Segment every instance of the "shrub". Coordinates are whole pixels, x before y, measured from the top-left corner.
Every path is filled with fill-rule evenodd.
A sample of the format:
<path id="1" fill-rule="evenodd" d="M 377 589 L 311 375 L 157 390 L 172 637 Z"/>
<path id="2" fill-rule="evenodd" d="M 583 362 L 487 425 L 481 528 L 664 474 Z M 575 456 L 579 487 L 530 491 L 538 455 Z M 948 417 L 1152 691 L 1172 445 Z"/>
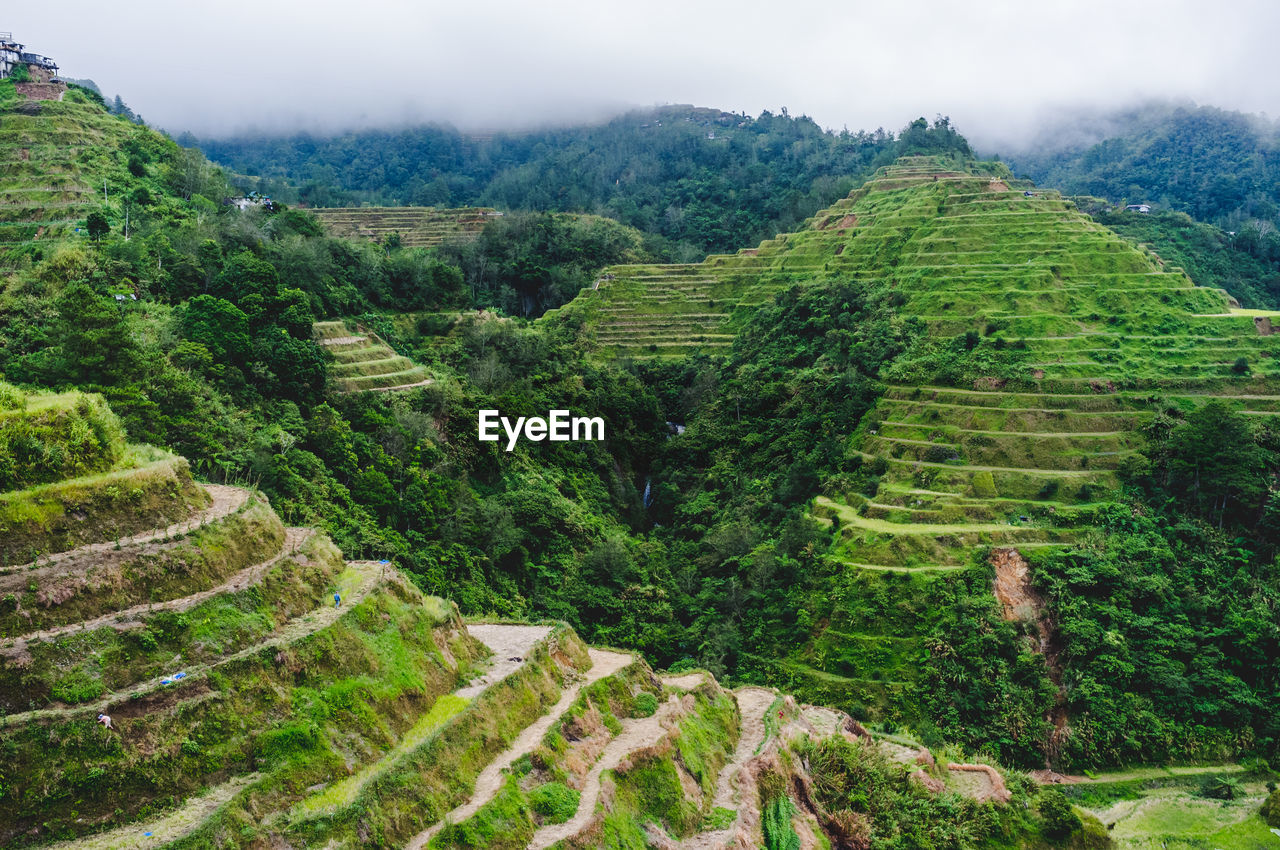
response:
<path id="1" fill-rule="evenodd" d="M 773 799 L 764 809 L 762 820 L 762 828 L 766 850 L 800 850 L 801 846 L 800 838 L 791 824 L 791 820 L 797 810 L 789 798 L 784 795 Z"/>
<path id="2" fill-rule="evenodd" d="M 1060 790 L 1050 789 L 1040 793 L 1039 811 L 1044 821 L 1044 833 L 1055 838 L 1063 838 L 1082 828 L 1082 821 L 1075 812 L 1070 802 Z"/>
<path id="3" fill-rule="evenodd" d="M 93 211 L 86 217 L 86 227 L 88 234 L 92 239 L 97 240 L 108 234 L 111 228 L 108 219 L 99 211 Z"/>
<path id="4" fill-rule="evenodd" d="M 25 488 L 104 471 L 115 465 L 125 453 L 125 437 L 122 424 L 110 410 L 100 396 L 74 393 L 58 396 L 32 396 L 24 399 L 8 388 L 0 386 L 0 409 L 11 409 L 0 420 L 0 492 Z"/>
<path id="5" fill-rule="evenodd" d="M 265 761 L 273 763 L 285 760 L 292 756 L 315 749 L 320 743 L 320 731 L 315 723 L 307 721 L 294 721 L 264 732 L 258 740 L 259 755 Z"/>
<path id="6" fill-rule="evenodd" d="M 1042 500 L 1048 500 L 1053 498 L 1059 490 L 1060 483 L 1057 479 L 1046 482 L 1038 492 L 1036 498 Z"/>
<path id="7" fill-rule="evenodd" d="M 559 782 L 548 782 L 533 789 L 529 794 L 530 806 L 548 823 L 562 823 L 570 819 L 576 813 L 581 793 Z"/>
<path id="8" fill-rule="evenodd" d="M 944 463 L 958 458 L 958 454 L 952 446 L 935 444 L 930 446 L 925 452 L 923 459 L 927 462 L 938 463 Z"/>
<path id="9" fill-rule="evenodd" d="M 1223 776 L 1210 776 L 1203 780 L 1197 794 L 1208 799 L 1233 800 L 1242 794 L 1243 790 L 1238 781 L 1232 778 Z"/>
<path id="10" fill-rule="evenodd" d="M 17 409 L 21 407 L 25 404 L 25 396 L 23 392 L 17 388 L 5 383 L 0 382 L 0 410 L 6 410 Z"/>
<path id="11" fill-rule="evenodd" d="M 1270 827 L 1280 827 L 1280 790 L 1274 790 L 1267 798 L 1261 807 L 1260 814 Z"/>
<path id="12" fill-rule="evenodd" d="M 104 692 L 105 688 L 101 681 L 82 669 L 77 667 L 66 674 L 51 688 L 51 694 L 54 699 L 71 704 L 83 703 L 97 698 Z"/>
<path id="13" fill-rule="evenodd" d="M 657 697 L 648 692 L 642 692 L 635 698 L 634 707 L 634 712 L 636 717 L 650 717 L 656 712 L 659 703 Z"/>

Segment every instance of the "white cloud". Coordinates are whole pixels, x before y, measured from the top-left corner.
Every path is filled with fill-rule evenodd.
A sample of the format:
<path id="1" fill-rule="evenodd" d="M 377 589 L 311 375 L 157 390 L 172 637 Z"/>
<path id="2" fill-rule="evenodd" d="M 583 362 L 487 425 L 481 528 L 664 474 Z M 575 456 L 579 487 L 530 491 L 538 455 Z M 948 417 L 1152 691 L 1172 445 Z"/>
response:
<path id="1" fill-rule="evenodd" d="M 55 57 L 69 76 L 94 78 L 108 93 L 119 93 L 149 121 L 174 131 L 220 134 L 246 129 L 333 128 L 437 120 L 474 128 L 497 128 L 597 118 L 636 104 L 689 103 L 751 113 L 786 106 L 829 127 L 897 128 L 916 115 L 950 114 L 962 131 L 990 144 L 1021 137 L 1044 111 L 1069 106 L 1113 106 L 1147 97 L 1188 97 L 1213 105 L 1280 114 L 1280 61 L 1270 42 L 1280 27 L 1280 5 L 1264 0 L 1225 0 L 1211 4 L 1181 0 L 1009 0 L 878 2 L 635 0 L 569 0 L 460 2 L 225 0 L 215 5 L 136 0 L 112 3 L 67 0 L 11 7 L 3 24 L 32 49 Z"/>

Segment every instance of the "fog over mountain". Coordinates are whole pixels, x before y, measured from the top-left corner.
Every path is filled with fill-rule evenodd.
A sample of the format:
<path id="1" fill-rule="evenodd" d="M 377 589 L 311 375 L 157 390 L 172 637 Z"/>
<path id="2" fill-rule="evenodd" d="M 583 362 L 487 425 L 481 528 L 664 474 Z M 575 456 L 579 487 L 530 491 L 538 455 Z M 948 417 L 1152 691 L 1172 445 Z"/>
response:
<path id="1" fill-rule="evenodd" d="M 32 49 L 55 57 L 69 77 L 92 77 L 110 94 L 119 93 L 154 125 L 211 137 L 246 131 L 322 130 L 443 120 L 468 129 L 497 129 L 597 119 L 638 105 L 691 103 L 753 113 L 785 106 L 831 128 L 897 128 L 916 115 L 951 114 L 959 128 L 984 147 L 1012 144 L 1029 135 L 1045 116 L 1072 106 L 1113 107 L 1152 97 L 1181 98 L 1254 112 L 1280 113 L 1280 92 L 1272 85 L 1280 66 L 1269 42 L 1280 27 L 1280 7 L 1262 0 L 1232 0 L 1211 4 L 1180 0 L 1093 0 L 1051 5 L 992 0 L 963 4 L 933 0 L 914 4 L 799 2 L 630 3 L 559 0 L 537 4 L 500 0 L 479 4 L 377 0 L 360 3 L 229 0 L 214 7 L 141 0 L 119 5 L 70 0 L 53 7 L 43 4 L 13 5 L 0 23 Z"/>

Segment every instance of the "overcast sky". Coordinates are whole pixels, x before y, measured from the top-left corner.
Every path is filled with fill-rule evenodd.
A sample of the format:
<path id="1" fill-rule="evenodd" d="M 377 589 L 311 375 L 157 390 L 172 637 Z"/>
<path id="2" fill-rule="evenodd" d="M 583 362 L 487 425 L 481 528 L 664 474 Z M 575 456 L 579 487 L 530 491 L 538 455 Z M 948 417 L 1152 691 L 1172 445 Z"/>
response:
<path id="1" fill-rule="evenodd" d="M 1191 98 L 1202 103 L 1280 116 L 1280 3 L 1275 0 L 913 0 L 715 0 L 453 0 L 221 0 L 209 4 L 174 0 L 60 0 L 5 4 L 0 29 L 59 62 L 66 76 L 93 78 L 110 95 L 119 94 L 151 123 L 173 132 L 222 135 L 249 130 L 327 129 L 441 120 L 468 129 L 493 129 L 597 119 L 636 106 L 683 102 L 754 114 L 784 106 L 834 129 L 899 128 L 916 115 L 950 114 L 960 130 L 981 143 L 1000 144 L 1024 134 L 1040 113 L 1065 106 L 1117 106 L 1147 97 Z"/>

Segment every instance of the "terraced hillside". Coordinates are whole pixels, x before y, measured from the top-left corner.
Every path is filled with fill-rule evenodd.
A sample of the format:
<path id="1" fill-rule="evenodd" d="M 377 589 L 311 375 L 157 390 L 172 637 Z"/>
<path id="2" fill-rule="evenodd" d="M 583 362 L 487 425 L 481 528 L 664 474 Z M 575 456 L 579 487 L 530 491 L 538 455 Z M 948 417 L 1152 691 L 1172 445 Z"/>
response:
<path id="1" fill-rule="evenodd" d="M 284 526 L 262 494 L 237 487 L 194 484 L 182 464 L 170 463 L 162 511 L 149 488 L 132 489 L 108 472 L 66 479 L 63 448 L 84 435 L 89 417 L 104 437 L 80 453 L 88 468 L 129 471 L 112 413 L 95 396 L 33 395 L 0 384 L 4 425 L 17 421 L 50 452 L 28 456 L 23 475 L 42 484 L 0 494 L 6 505 L 41 505 L 44 527 L 24 530 L 34 559 L 0 568 L 0 779 L 0 841 L 5 847 L 108 848 L 263 847 L 618 847 L 651 844 L 697 848 L 759 846 L 787 832 L 839 835 L 849 816 L 789 789 L 812 783 L 800 755 L 817 746 L 850 747 L 904 791 L 923 776 L 938 799 L 935 817 L 949 818 L 963 796 L 999 804 L 1011 798 L 992 767 L 917 763 L 917 750 L 873 739 L 843 713 L 798 704 L 766 688 L 723 689 L 705 672 L 657 676 L 638 655 L 586 647 L 565 625 L 462 624 L 453 605 L 421 593 L 386 562 L 345 562 L 323 533 Z M 777 824 L 767 820 L 770 806 L 791 812 Z M 115 537 L 116 524 L 137 530 Z"/>
<path id="2" fill-rule="evenodd" d="M 564 311 L 584 317 L 581 341 L 608 356 L 672 356 L 725 350 L 752 308 L 785 286 L 829 280 L 862 280 L 885 285 L 900 316 L 919 318 L 926 329 L 915 352 L 883 373 L 890 385 L 847 446 L 873 485 L 856 493 L 832 483 L 812 508 L 836 533 L 832 551 L 848 567 L 844 582 L 866 590 L 853 596 L 865 603 L 874 586 L 897 587 L 882 607 L 838 610 L 791 659 L 776 663 L 776 680 L 812 699 L 848 708 L 876 706 L 889 715 L 918 704 L 919 672 L 936 600 L 953 571 L 995 551 L 1008 593 L 996 587 L 1011 619 L 1035 620 L 1027 568 L 1044 551 L 1089 540 L 1094 513 L 1112 497 L 1119 467 L 1143 444 L 1139 429 L 1160 411 L 1188 411 L 1216 398 L 1255 417 L 1280 414 L 1280 314 L 1239 310 L 1221 290 L 1197 287 L 1185 274 L 1096 224 L 1060 196 L 1006 179 L 996 163 L 951 168 L 929 158 L 907 158 L 878 172 L 867 184 L 810 221 L 808 228 L 731 256 L 713 256 L 698 265 L 614 267 Z M 905 574 L 896 586 L 885 573 Z"/>
<path id="3" fill-rule="evenodd" d="M 85 216 L 108 201 L 119 204 L 113 193 L 127 183 L 146 182 L 147 174 L 156 168 L 147 163 L 178 147 L 120 117 L 109 115 L 77 89 L 70 89 L 60 101 L 27 102 L 14 92 L 12 81 L 0 81 L 0 200 L 0 268 L 13 266 L 47 242 L 84 232 Z M 128 174 L 130 154 L 141 176 Z M 163 153 L 156 145 L 168 146 Z"/>
<path id="4" fill-rule="evenodd" d="M 918 704 L 923 643 L 937 608 L 928 601 L 946 597 L 947 571 L 988 556 L 996 568 L 995 593 L 1008 619 L 1028 622 L 1050 640 L 1033 586 L 1036 559 L 1054 547 L 1093 542 L 1092 517 L 1112 498 L 1120 465 L 1144 444 L 1139 429 L 1162 411 L 1187 411 L 1216 398 L 1256 416 L 1280 413 L 1280 337 L 1270 335 L 1270 318 L 1236 309 L 1223 292 L 1195 287 L 1186 275 L 1095 225 L 1051 192 L 1029 196 L 999 181 L 932 174 L 926 162 L 885 172 L 851 206 L 869 235 L 844 251 L 860 274 L 885 276 L 903 299 L 901 313 L 925 319 L 929 335 L 941 343 L 968 333 L 976 358 L 990 357 L 992 370 L 958 386 L 928 385 L 904 369 L 888 373 L 892 383 L 853 437 L 850 449 L 879 480 L 872 491 L 830 492 L 816 500 L 814 514 L 828 518 L 837 534 L 833 552 L 849 566 L 848 583 L 890 570 L 909 574 L 897 598 L 914 600 L 911 613 L 844 609 L 778 672 L 801 693 L 842 706 L 879 705 L 888 715 Z M 898 209 L 921 209 L 909 219 L 896 212 L 887 230 L 874 211 L 896 196 Z M 1070 719 L 1058 709 L 1049 749 L 1070 730 Z"/>
<path id="5" fill-rule="evenodd" d="M 488 222 L 501 213 L 491 208 L 471 207 L 461 208 L 411 207 L 354 207 L 350 208 L 317 208 L 310 211 L 317 217 L 328 234 L 335 237 L 367 239 L 380 244 L 393 234 L 399 234 L 402 246 L 433 248 L 450 238 L 474 238 Z"/>
<path id="6" fill-rule="evenodd" d="M 333 381 L 341 392 L 380 391 L 392 391 L 429 385 L 431 381 L 425 368 L 398 354 L 374 333 L 357 325 L 350 327 L 343 321 L 317 322 L 314 327 L 315 338 L 335 358 L 329 369 Z"/>
<path id="7" fill-rule="evenodd" d="M 841 552 L 850 563 L 883 568 L 939 568 L 966 562 L 973 545 L 1008 545 L 1029 549 L 1072 542 L 1116 483 L 1116 469 L 1142 444 L 1137 429 L 1160 409 L 1190 408 L 1220 397 L 1257 416 L 1280 412 L 1280 337 L 1271 335 L 1268 318 L 1235 309 L 1224 292 L 1197 287 L 1178 269 L 1164 267 L 1158 258 L 1135 249 L 1052 194 L 1010 190 L 1002 180 L 937 172 L 923 161 L 888 169 L 855 196 L 850 208 L 864 231 L 839 257 L 852 274 L 883 276 L 902 300 L 901 314 L 922 318 L 935 341 L 967 334 L 966 347 L 991 360 L 988 374 L 971 377 L 968 386 L 921 386 L 908 365 L 889 372 L 890 387 L 853 439 L 865 462 L 884 468 L 876 494 L 831 493 L 817 508 L 842 528 Z"/>
<path id="8" fill-rule="evenodd" d="M 868 252 L 893 251 L 896 241 L 913 223 L 924 221 L 934 213 L 927 197 L 915 197 L 915 193 L 884 193 L 899 187 L 916 166 L 900 165 L 884 169 L 868 185 L 811 218 L 801 232 L 783 234 L 732 255 L 710 255 L 702 263 L 629 265 L 605 268 L 591 291 L 583 291 L 564 311 L 581 315 L 586 322 L 582 341 L 607 356 L 652 357 L 727 352 L 734 335 L 756 307 L 791 285 L 857 274 Z M 947 185 L 965 178 L 960 173 L 934 170 L 925 176 L 930 183 L 935 175 Z M 864 219 L 877 209 L 885 213 L 872 223 Z"/>

